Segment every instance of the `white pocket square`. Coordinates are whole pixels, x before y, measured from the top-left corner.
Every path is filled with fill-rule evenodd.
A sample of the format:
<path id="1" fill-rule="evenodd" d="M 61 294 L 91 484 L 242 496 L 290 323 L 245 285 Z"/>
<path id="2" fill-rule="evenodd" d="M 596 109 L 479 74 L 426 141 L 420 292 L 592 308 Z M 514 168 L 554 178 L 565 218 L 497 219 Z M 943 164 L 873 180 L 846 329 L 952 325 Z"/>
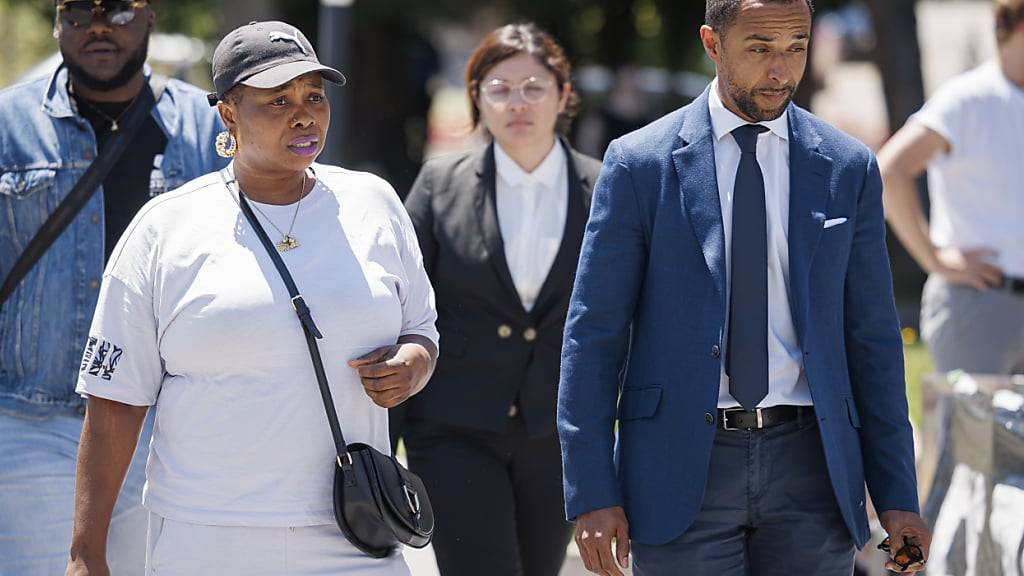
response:
<path id="1" fill-rule="evenodd" d="M 844 217 L 845 218 L 837 218 L 825 220 L 823 228 L 826 229 L 846 223 L 848 219 Z"/>

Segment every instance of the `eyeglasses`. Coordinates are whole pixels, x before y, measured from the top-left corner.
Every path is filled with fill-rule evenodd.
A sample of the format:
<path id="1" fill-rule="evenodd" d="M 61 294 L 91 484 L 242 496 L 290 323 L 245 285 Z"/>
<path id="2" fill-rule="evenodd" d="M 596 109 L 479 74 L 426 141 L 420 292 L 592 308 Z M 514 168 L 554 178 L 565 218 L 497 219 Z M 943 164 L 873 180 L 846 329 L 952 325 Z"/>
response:
<path id="1" fill-rule="evenodd" d="M 893 562 L 900 566 L 901 571 L 905 571 L 912 566 L 923 566 L 925 563 L 922 550 L 917 544 L 905 541 L 905 545 L 898 550 L 892 558 Z M 891 537 L 886 537 L 876 548 L 887 553 L 891 553 Z"/>
<path id="2" fill-rule="evenodd" d="M 136 9 L 145 6 L 148 2 L 144 0 L 66 0 L 57 6 L 58 14 L 63 22 L 75 28 L 88 27 L 96 14 L 101 14 L 110 26 L 126 26 L 134 20 L 136 15 Z"/>
<path id="3" fill-rule="evenodd" d="M 508 104 L 512 97 L 513 93 L 518 91 L 523 101 L 532 104 L 537 104 L 544 100 L 554 87 L 554 82 L 545 78 L 530 77 L 518 83 L 514 84 L 502 79 L 494 79 L 480 86 L 480 90 L 485 100 L 492 105 L 498 106 Z"/>

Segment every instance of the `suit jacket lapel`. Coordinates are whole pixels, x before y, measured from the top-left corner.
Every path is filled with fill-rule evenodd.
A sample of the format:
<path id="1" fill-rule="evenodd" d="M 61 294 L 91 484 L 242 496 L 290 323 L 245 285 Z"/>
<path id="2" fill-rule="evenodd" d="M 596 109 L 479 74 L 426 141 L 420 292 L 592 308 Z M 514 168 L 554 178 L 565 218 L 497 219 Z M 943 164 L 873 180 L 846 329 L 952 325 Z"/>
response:
<path id="1" fill-rule="evenodd" d="M 482 240 L 487 252 L 487 256 L 507 294 L 521 307 L 521 301 L 511 276 L 504 250 L 504 246 L 497 214 L 496 201 L 496 169 L 494 157 L 494 143 L 484 149 L 482 155 L 478 158 L 476 172 L 479 179 L 477 184 L 474 188 L 475 196 L 474 200 Z"/>
<path id="2" fill-rule="evenodd" d="M 724 229 L 719 196 L 712 126 L 708 104 L 709 88 L 688 107 L 679 136 L 682 144 L 672 155 L 680 185 L 681 201 L 700 244 L 708 268 L 720 297 L 721 309 L 725 310 L 726 278 Z"/>
<path id="3" fill-rule="evenodd" d="M 809 310 L 809 285 L 811 265 L 823 232 L 830 192 L 829 188 L 832 170 L 832 159 L 819 152 L 820 136 L 814 128 L 803 116 L 808 113 L 792 105 L 789 112 L 790 136 L 790 203 L 789 216 L 790 302 L 794 323 L 799 340 L 803 345 Z"/>
<path id="4" fill-rule="evenodd" d="M 565 227 L 559 249 L 531 311 L 531 316 L 537 321 L 545 315 L 556 301 L 559 289 L 567 283 L 572 284 L 582 243 L 584 230 L 588 218 L 589 206 L 587 201 L 588 193 L 594 185 L 578 173 L 574 157 L 575 152 L 570 148 L 567 142 L 563 139 L 562 144 L 567 157 L 568 199 Z"/>

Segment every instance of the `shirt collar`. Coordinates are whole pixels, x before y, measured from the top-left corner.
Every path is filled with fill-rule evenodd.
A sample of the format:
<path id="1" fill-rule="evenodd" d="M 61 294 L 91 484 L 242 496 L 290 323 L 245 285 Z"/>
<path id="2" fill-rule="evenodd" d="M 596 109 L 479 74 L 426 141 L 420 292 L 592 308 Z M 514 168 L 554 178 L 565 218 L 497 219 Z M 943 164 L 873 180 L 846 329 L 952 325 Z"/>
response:
<path id="1" fill-rule="evenodd" d="M 730 133 L 737 128 L 750 123 L 742 119 L 726 107 L 721 100 L 718 90 L 718 77 L 712 83 L 708 100 L 713 131 L 717 140 L 721 140 L 725 135 Z M 775 120 L 757 123 L 767 128 L 774 134 L 785 141 L 789 141 L 788 108 L 780 117 Z"/>
<path id="2" fill-rule="evenodd" d="M 523 170 L 502 148 L 496 141 L 494 146 L 495 162 L 498 176 L 511 187 L 516 187 L 526 184 L 533 184 L 540 183 L 550 187 L 556 182 L 564 167 L 566 162 L 564 150 L 558 138 L 556 138 L 551 149 L 545 158 L 534 171 L 529 173 Z"/>

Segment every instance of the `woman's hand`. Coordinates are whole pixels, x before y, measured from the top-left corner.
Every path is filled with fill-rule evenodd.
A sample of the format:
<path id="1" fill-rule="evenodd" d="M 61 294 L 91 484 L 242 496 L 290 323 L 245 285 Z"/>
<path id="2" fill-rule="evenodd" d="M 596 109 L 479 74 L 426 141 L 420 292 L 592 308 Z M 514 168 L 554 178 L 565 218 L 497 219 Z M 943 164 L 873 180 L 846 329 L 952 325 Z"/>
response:
<path id="1" fill-rule="evenodd" d="M 401 337 L 397 344 L 379 348 L 361 357 L 348 362 L 349 366 L 356 370 L 367 394 L 379 407 L 390 408 L 397 406 L 424 388 L 433 370 L 436 354 L 433 344 L 428 339 L 418 336 Z"/>

